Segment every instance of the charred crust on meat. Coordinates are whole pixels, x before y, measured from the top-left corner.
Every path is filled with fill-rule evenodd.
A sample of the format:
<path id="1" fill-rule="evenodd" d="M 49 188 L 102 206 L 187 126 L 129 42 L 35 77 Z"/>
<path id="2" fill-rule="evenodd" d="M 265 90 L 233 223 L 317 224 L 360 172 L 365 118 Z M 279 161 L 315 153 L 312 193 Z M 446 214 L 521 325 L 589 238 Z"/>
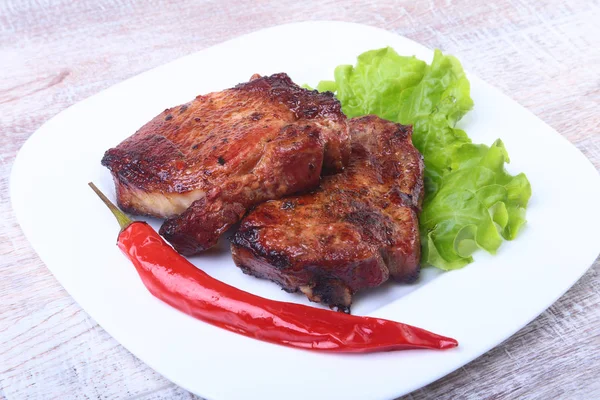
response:
<path id="1" fill-rule="evenodd" d="M 179 162 L 184 158 L 183 153 L 168 139 L 161 135 L 149 135 L 142 138 L 137 142 L 135 147 L 113 148 L 106 151 L 101 161 L 102 165 L 107 167 L 120 182 L 135 182 L 136 187 L 142 190 L 147 190 L 155 186 L 163 183 L 165 179 L 157 171 L 156 166 L 163 166 Z"/>
<path id="2" fill-rule="evenodd" d="M 194 120 L 196 122 L 201 122 L 201 118 L 197 117 L 195 117 Z"/>
<path id="3" fill-rule="evenodd" d="M 240 229 L 233 235 L 231 239 L 231 243 L 236 246 L 247 248 L 251 249 L 258 240 L 259 236 L 259 228 L 252 227 L 248 229 Z"/>
<path id="4" fill-rule="evenodd" d="M 318 115 L 319 109 L 319 108 L 315 106 L 311 106 L 300 110 L 300 111 L 304 117 L 308 119 L 313 118 L 317 115 Z"/>
<path id="5" fill-rule="evenodd" d="M 232 245 L 250 250 L 254 255 L 261 258 L 274 267 L 278 269 L 285 269 L 291 266 L 289 257 L 285 254 L 274 250 L 269 250 L 264 247 L 263 246 L 260 240 L 260 229 L 252 226 L 251 228 L 237 231 L 231 239 L 230 241 Z"/>
<path id="6" fill-rule="evenodd" d="M 299 287 L 300 290 L 312 301 L 327 304 L 334 310 L 346 313 L 350 313 L 353 293 L 349 287 L 339 279 L 316 275 L 315 280 L 306 285 Z"/>
<path id="7" fill-rule="evenodd" d="M 165 121 L 168 121 L 172 119 L 174 117 L 170 114 L 167 114 L 165 117 Z"/>
<path id="8" fill-rule="evenodd" d="M 312 138 L 320 138 L 320 133 L 318 129 L 315 129 L 315 127 L 310 125 L 307 125 L 303 127 L 304 131 L 308 131 L 308 136 Z"/>
<path id="9" fill-rule="evenodd" d="M 266 252 L 267 254 L 265 258 L 270 264 L 279 269 L 284 269 L 289 267 L 290 266 L 290 262 L 288 257 L 284 254 L 273 250 Z"/>
<path id="10" fill-rule="evenodd" d="M 255 112 L 250 115 L 250 119 L 254 121 L 258 121 L 263 118 L 263 114 L 258 112 Z"/>
<path id="11" fill-rule="evenodd" d="M 413 272 L 414 273 L 404 276 L 401 282 L 409 284 L 416 282 L 418 280 L 420 273 L 420 265 L 417 265 Z"/>
<path id="12" fill-rule="evenodd" d="M 219 156 L 217 160 L 218 164 L 221 165 L 225 165 L 226 161 L 225 160 L 222 156 Z"/>
<path id="13" fill-rule="evenodd" d="M 292 82 L 291 78 L 286 73 L 279 73 L 267 77 L 263 77 L 256 75 L 248 82 L 239 84 L 233 88 L 236 90 L 245 90 L 251 92 L 262 92 L 267 94 L 273 101 L 282 102 L 292 111 L 297 119 L 311 119 L 322 116 L 342 121 L 345 117 L 341 110 L 341 105 L 331 92 L 321 92 L 304 89 Z"/>
<path id="14" fill-rule="evenodd" d="M 395 130 L 394 135 L 395 136 L 402 139 L 412 136 L 412 126 L 408 125 L 396 124 L 397 129 Z"/>
<path id="15" fill-rule="evenodd" d="M 187 256 L 195 254 L 201 249 L 198 245 L 194 237 L 178 231 L 178 225 L 176 220 L 171 219 L 167 219 L 159 229 L 159 234 L 165 238 L 168 242 L 176 242 L 177 246 L 176 250 L 181 254 Z"/>
<path id="16" fill-rule="evenodd" d="M 373 243 L 379 243 L 392 244 L 393 238 L 393 231 L 392 227 L 393 223 L 388 216 L 384 215 L 380 212 L 373 210 L 365 209 L 361 209 L 347 214 L 343 220 L 352 224 L 355 225 L 360 232 L 363 240 Z"/>
<path id="17" fill-rule="evenodd" d="M 417 212 L 418 211 L 418 207 L 417 203 L 413 197 L 413 195 L 402 192 L 396 185 L 388 192 L 387 197 L 396 204 L 404 206 L 409 207 L 417 208 Z"/>
<path id="18" fill-rule="evenodd" d="M 182 105 L 181 105 L 179 110 L 179 114 L 181 114 L 187 110 L 189 106 L 186 104 Z"/>
<path id="19" fill-rule="evenodd" d="M 419 279 L 421 267 L 417 260 L 417 264 L 412 269 L 407 272 L 406 269 L 402 270 L 400 274 L 390 274 L 390 279 L 398 283 L 410 284 L 414 283 Z"/>
<path id="20" fill-rule="evenodd" d="M 199 148 L 200 144 L 194 144 L 192 147 L 193 150 L 195 150 Z"/>

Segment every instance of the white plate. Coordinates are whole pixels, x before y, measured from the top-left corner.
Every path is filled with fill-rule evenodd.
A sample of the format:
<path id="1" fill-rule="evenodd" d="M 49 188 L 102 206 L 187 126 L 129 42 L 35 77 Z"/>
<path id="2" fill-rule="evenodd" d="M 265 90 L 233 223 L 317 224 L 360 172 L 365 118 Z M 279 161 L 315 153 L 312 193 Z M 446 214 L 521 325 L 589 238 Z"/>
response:
<path id="1" fill-rule="evenodd" d="M 402 321 L 459 339 L 460 347 L 449 351 L 416 351 L 361 355 L 332 355 L 292 349 L 253 340 L 200 322 L 163 304 L 146 291 L 134 269 L 114 245 L 119 228 L 111 215 L 86 184 L 93 180 L 114 199 L 111 175 L 99 164 L 104 151 L 120 142 L 165 108 L 186 102 L 201 93 L 223 89 L 248 79 L 254 73 L 267 74 L 285 71 L 298 83 L 316 84 L 320 79 L 331 78 L 336 64 L 354 63 L 357 55 L 366 50 L 390 45 L 400 53 L 431 60 L 433 52 L 405 38 L 372 27 L 338 22 L 312 22 L 279 26 L 246 35 L 186 57 L 123 82 L 65 110 L 36 131 L 22 148 L 12 170 L 11 190 L 13 206 L 25 234 L 40 257 L 74 299 L 121 344 L 165 377 L 196 394 L 215 399 L 393 398 L 426 385 L 456 369 L 502 342 L 556 301 L 592 264 L 600 249 L 596 231 L 600 223 L 600 180 L 596 169 L 571 144 L 525 109 L 474 76 L 470 76 L 475 107 L 462 124 L 474 141 L 490 144 L 499 136 L 504 140 L 512 160 L 510 172 L 526 171 L 533 188 L 527 224 L 517 241 L 505 243 L 495 257 L 477 252 L 476 262 L 461 270 L 443 274 L 427 268 L 419 284 L 409 286 L 389 285 L 357 300 L 352 312 Z M 238 287 L 269 298 L 308 303 L 304 298 L 282 292 L 276 285 L 243 275 L 233 264 L 223 242 L 221 251 L 192 259 L 194 263 L 216 277 Z"/>

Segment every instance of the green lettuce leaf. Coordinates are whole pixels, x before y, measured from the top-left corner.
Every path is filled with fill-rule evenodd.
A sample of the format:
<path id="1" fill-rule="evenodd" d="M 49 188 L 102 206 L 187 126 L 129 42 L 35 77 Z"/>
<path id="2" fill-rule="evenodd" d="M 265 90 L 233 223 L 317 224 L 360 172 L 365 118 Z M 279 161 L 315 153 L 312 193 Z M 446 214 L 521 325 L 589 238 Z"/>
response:
<path id="1" fill-rule="evenodd" d="M 431 65 L 412 57 L 400 56 L 390 47 L 365 52 L 358 57 L 356 66 L 340 65 L 334 71 L 334 81 L 320 81 L 316 90 L 334 92 L 341 103 L 344 113 L 349 117 L 373 114 L 398 123 L 413 125 L 413 143 L 424 156 L 426 192 L 420 222 L 422 246 L 422 264 L 435 266 L 445 270 L 460 268 L 472 262 L 472 254 L 478 247 L 494 254 L 504 240 L 513 240 L 525 222 L 525 210 L 531 194 L 531 186 L 524 173 L 513 176 L 506 172 L 505 164 L 509 162 L 508 153 L 499 139 L 491 146 L 472 144 L 470 139 L 463 130 L 456 128 L 456 123 L 474 106 L 470 94 L 470 84 L 459 61 L 436 49 Z"/>
<path id="2" fill-rule="evenodd" d="M 525 208 L 531 193 L 531 186 L 523 173 L 512 177 L 503 167 L 509 158 L 502 142 L 498 140 L 491 146 L 466 144 L 456 149 L 454 160 L 456 164 L 452 170 L 441 177 L 435 192 L 430 192 L 426 196 L 420 220 L 420 224 L 424 258 L 428 263 L 443 269 L 453 269 L 462 267 L 472 261 L 471 254 L 478 248 L 482 248 L 494 254 L 505 239 L 512 240 L 525 222 Z"/>

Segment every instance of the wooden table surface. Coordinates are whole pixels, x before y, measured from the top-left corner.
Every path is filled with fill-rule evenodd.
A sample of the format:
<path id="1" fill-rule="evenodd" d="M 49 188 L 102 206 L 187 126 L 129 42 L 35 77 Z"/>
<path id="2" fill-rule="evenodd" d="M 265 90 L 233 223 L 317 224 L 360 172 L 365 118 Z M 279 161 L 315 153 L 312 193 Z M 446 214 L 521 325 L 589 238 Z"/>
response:
<path id="1" fill-rule="evenodd" d="M 600 2 L 593 0 L 501 0 L 483 3 L 464 0 L 398 1 L 284 1 L 271 3 L 260 1 L 173 1 L 91 0 L 73 2 L 66 0 L 4 0 L 0 1 L 0 285 L 0 398 L 12 399 L 93 398 L 180 399 L 196 397 L 166 380 L 124 349 L 88 316 L 61 287 L 25 240 L 11 208 L 9 196 L 9 173 L 17 152 L 30 135 L 48 119 L 80 100 L 144 71 L 247 32 L 279 24 L 310 19 L 352 21 L 381 27 L 458 56 L 466 68 L 501 89 L 566 137 L 600 168 Z M 584 399 L 600 398 L 600 267 L 599 260 L 557 303 L 503 344 L 446 377 L 407 396 L 407 398 Z"/>

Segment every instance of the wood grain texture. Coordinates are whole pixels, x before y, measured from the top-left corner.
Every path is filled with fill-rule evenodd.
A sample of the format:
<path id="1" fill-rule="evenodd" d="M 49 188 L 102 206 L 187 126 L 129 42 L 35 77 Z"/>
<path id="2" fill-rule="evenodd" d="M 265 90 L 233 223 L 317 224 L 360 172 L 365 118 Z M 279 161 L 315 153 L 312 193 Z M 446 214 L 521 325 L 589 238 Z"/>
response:
<path id="1" fill-rule="evenodd" d="M 283 1 L 270 3 L 262 1 L 156 1 L 106 0 L 73 2 L 65 0 L 5 0 L 0 2 L 0 227 L 0 398 L 13 399 L 91 399 L 191 399 L 196 397 L 170 383 L 129 353 L 105 332 L 68 296 L 30 247 L 19 228 L 10 205 L 8 179 L 16 153 L 28 137 L 49 118 L 73 104 L 131 76 L 244 33 L 279 24 L 310 19 L 352 21 L 376 26 L 404 35 L 431 48 L 438 47 L 461 58 L 465 67 L 518 101 L 576 145 L 600 169 L 600 2 L 587 0 L 503 0 L 475 3 L 467 0 L 397 1 Z M 600 264 L 598 260 L 582 279 L 549 309 L 506 342 L 452 374 L 405 397 L 411 399 L 447 398 L 540 399 L 557 398 L 600 399 Z"/>

